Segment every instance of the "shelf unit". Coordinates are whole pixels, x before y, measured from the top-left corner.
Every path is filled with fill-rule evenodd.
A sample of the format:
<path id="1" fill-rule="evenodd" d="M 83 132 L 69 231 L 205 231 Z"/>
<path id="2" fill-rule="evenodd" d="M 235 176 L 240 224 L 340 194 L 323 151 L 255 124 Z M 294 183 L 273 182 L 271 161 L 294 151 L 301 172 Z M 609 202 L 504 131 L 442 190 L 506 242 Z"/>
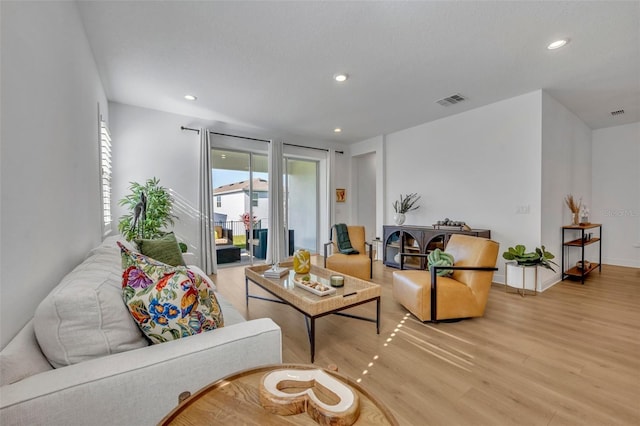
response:
<path id="1" fill-rule="evenodd" d="M 602 224 L 586 224 L 582 225 L 562 226 L 562 239 L 563 243 L 562 254 L 562 281 L 566 278 L 579 278 L 583 285 L 587 275 L 594 270 L 598 268 L 601 273 L 601 261 L 602 249 L 601 245 L 602 231 Z M 590 262 L 589 268 L 579 268 L 576 266 L 569 267 L 569 252 L 571 248 L 580 248 L 580 254 L 581 264 L 584 265 L 585 261 L 585 247 L 593 244 L 598 244 L 598 262 Z M 597 235 L 589 237 L 589 230 L 597 230 Z M 573 238 L 567 241 L 567 232 Z M 576 232 L 579 232 L 579 238 L 575 238 Z"/>
<path id="2" fill-rule="evenodd" d="M 431 226 L 422 227 L 420 226 L 405 226 L 385 225 L 383 228 L 383 260 L 384 265 L 396 268 L 400 268 L 400 263 L 394 259 L 397 254 L 402 253 L 406 253 L 427 254 L 436 248 L 444 249 L 449 239 L 452 234 L 463 234 L 487 238 L 490 238 L 491 234 L 490 230 L 480 229 L 473 229 L 469 231 L 465 231 L 461 229 L 437 229 Z M 424 257 L 420 257 L 404 256 L 403 267 L 407 269 L 426 269 L 428 260 Z"/>

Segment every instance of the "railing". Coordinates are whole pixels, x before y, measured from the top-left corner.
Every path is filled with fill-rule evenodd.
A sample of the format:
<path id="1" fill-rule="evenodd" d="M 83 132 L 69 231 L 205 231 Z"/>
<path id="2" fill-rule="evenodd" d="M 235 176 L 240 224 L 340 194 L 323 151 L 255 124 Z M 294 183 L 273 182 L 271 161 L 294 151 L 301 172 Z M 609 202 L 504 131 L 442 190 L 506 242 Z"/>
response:
<path id="1" fill-rule="evenodd" d="M 246 243 L 246 239 L 247 231 L 244 222 L 240 220 L 236 221 L 230 221 L 228 220 L 223 222 L 214 222 L 214 226 L 220 226 L 225 229 L 231 229 L 233 236 L 233 245 L 241 247 L 245 247 Z M 263 220 L 262 219 L 257 221 L 254 225 L 254 229 L 261 229 Z"/>

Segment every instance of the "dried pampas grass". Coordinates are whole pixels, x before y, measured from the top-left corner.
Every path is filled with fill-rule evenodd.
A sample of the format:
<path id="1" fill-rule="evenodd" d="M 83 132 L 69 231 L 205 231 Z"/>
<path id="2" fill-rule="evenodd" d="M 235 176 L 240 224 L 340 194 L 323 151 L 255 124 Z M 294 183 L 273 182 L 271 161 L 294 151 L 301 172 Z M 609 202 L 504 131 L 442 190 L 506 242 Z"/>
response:
<path id="1" fill-rule="evenodd" d="M 577 214 L 578 214 L 580 210 L 582 205 L 581 198 L 579 199 L 577 203 L 576 202 L 571 194 L 569 194 L 565 199 L 565 201 L 568 207 L 571 211 L 572 213 Z"/>

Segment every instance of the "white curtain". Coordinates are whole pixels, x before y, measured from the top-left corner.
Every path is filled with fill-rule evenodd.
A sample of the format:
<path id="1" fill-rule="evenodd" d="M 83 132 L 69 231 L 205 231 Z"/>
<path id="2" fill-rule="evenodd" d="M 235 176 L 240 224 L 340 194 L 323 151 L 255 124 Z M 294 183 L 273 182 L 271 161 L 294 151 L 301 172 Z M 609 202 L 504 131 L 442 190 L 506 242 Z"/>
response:
<path id="1" fill-rule="evenodd" d="M 211 144 L 209 130 L 202 128 L 200 130 L 200 158 L 199 181 L 199 222 L 200 237 L 199 241 L 200 255 L 200 268 L 207 274 L 216 274 L 217 272 L 215 245 L 213 219 L 211 163 Z"/>
<path id="2" fill-rule="evenodd" d="M 286 258 L 285 243 L 284 214 L 283 173 L 283 141 L 272 140 L 269 145 L 268 154 L 269 168 L 268 166 L 269 178 L 269 206 L 268 235 L 266 259 L 266 264 L 271 264 L 279 262 Z"/>

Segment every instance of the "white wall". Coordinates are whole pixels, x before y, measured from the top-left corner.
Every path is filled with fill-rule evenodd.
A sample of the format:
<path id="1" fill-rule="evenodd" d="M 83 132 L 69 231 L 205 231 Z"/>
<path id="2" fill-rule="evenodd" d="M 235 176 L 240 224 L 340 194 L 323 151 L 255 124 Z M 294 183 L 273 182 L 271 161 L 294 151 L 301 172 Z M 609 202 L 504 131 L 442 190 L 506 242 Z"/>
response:
<path id="1" fill-rule="evenodd" d="M 332 181 L 330 187 L 330 205 L 333 206 L 332 219 L 329 226 L 332 226 L 337 223 L 351 223 L 351 216 L 353 199 L 353 188 L 351 184 L 351 159 L 349 153 L 341 154 L 333 151 L 331 162 L 331 169 Z M 335 189 L 342 188 L 346 190 L 346 198 L 345 202 L 336 203 L 336 194 Z M 321 230 L 321 239 L 325 242 L 329 240 L 329 227 L 325 230 Z"/>
<path id="2" fill-rule="evenodd" d="M 351 223 L 365 226 L 366 236 L 366 241 L 371 241 L 377 236 L 382 237 L 382 235 L 377 233 L 376 222 L 376 153 L 368 153 L 366 154 L 354 157 L 352 162 L 355 185 L 353 193 L 355 208 L 354 214 L 355 218 Z"/>
<path id="3" fill-rule="evenodd" d="M 593 192 L 591 213 L 593 217 L 590 221 L 603 224 L 603 234 L 602 249 L 603 263 L 634 267 L 640 267 L 640 122 L 626 125 L 601 129 L 593 132 L 592 178 Z"/>
<path id="4" fill-rule="evenodd" d="M 4 346 L 32 316 L 38 304 L 63 276 L 83 259 L 88 250 L 100 243 L 102 214 L 99 196 L 98 103 L 104 117 L 108 118 L 105 94 L 74 2 L 4 2 L 0 3 L 1 50 L 1 188 L 0 347 Z"/>
<path id="5" fill-rule="evenodd" d="M 392 202 L 402 194 L 415 192 L 421 195 L 421 209 L 407 214 L 407 225 L 430 225 L 446 217 L 467 222 L 471 227 L 490 229 L 494 240 L 500 243 L 500 252 L 518 243 L 533 247 L 540 245 L 541 223 L 541 90 L 387 135 L 385 143 L 386 161 L 385 167 L 386 185 L 383 203 L 387 219 L 393 216 Z M 504 260 L 499 256 L 498 263 L 500 271 L 496 273 L 494 280 L 502 283 L 504 278 Z M 515 214 L 518 206 L 529 206 L 529 214 Z"/>
<path id="6" fill-rule="evenodd" d="M 384 204 L 385 196 L 385 165 L 384 136 L 382 135 L 357 143 L 350 146 L 350 155 L 356 158 L 366 155 L 373 155 L 376 162 L 368 167 L 374 167 L 375 173 L 375 230 L 375 235 L 371 235 L 374 237 L 379 236 L 382 240 L 383 232 L 383 226 L 385 223 L 385 208 Z M 358 221 L 357 217 L 352 220 Z M 359 191 L 357 187 L 353 190 Z"/>
<path id="7" fill-rule="evenodd" d="M 592 155 L 591 144 L 592 132 L 579 118 L 545 92 L 542 94 L 542 209 L 541 244 L 556 257 L 555 261 L 561 266 L 562 244 L 562 226 L 571 224 L 572 216 L 564 201 L 567 194 L 572 194 L 576 200 L 581 199 L 583 203 L 591 207 L 591 159 Z M 545 269 L 539 269 L 540 286 L 545 289 L 562 278 L 560 268 L 556 268 L 555 274 Z M 567 265 L 573 265 L 578 259 L 580 249 L 565 250 L 568 260 Z M 590 256 L 585 258 L 594 260 L 592 250 L 597 250 L 597 244 L 588 248 Z M 575 239 L 580 235 L 567 233 L 567 239 Z"/>
<path id="8" fill-rule="evenodd" d="M 199 236 L 197 215 L 198 203 L 199 137 L 196 132 L 182 131 L 179 126 L 189 125 L 187 117 L 116 103 L 110 103 L 112 141 L 113 171 L 112 187 L 114 227 L 117 227 L 118 218 L 127 211 L 116 203 L 129 193 L 130 182 L 144 183 L 148 178 L 157 177 L 161 185 L 169 189 L 175 200 L 174 211 L 178 218 L 173 229 L 179 239 L 184 241 L 195 254 Z M 238 220 L 238 217 L 228 217 L 228 220 Z"/>

